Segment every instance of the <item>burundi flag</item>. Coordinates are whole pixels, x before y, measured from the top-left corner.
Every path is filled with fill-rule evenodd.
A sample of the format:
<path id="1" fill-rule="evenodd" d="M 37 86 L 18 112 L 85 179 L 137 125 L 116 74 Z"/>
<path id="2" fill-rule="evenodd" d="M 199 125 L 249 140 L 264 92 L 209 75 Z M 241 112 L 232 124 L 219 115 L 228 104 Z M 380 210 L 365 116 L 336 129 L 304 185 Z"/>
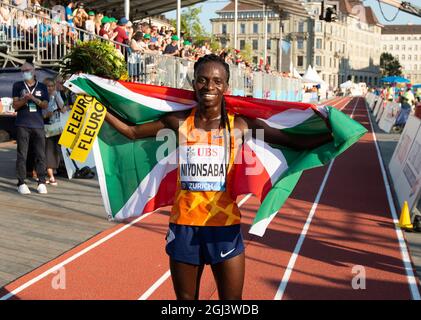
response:
<path id="1" fill-rule="evenodd" d="M 254 159 L 254 161 L 239 161 L 235 166 L 233 186 L 233 196 L 252 193 L 260 199 L 261 205 L 255 217 L 250 233 L 262 236 L 269 224 L 293 190 L 304 170 L 324 165 L 343 152 L 365 134 L 366 129 L 361 125 L 333 107 L 293 102 L 277 101 L 231 96 L 226 96 L 227 108 L 234 113 L 261 119 L 272 127 L 288 132 L 309 135 L 328 132 L 325 122 L 318 114 L 328 115 L 333 131 L 334 141 L 311 150 L 297 151 L 278 145 L 268 144 L 252 138 L 246 140 L 239 155 L 244 159 Z M 173 203 L 176 190 L 177 172 L 177 151 L 176 144 L 166 152 L 160 152 L 163 146 L 169 145 L 168 139 L 159 139 L 153 137 L 131 141 L 112 128 L 108 123 L 104 122 L 94 148 L 94 154 L 102 196 L 107 213 L 111 219 L 122 220 L 149 212 Z M 130 122 L 138 124 L 155 120 L 168 112 L 190 109 L 196 105 L 192 91 L 105 79 L 90 75 L 80 74 L 72 77 L 65 85 L 75 93 L 93 96 L 102 104 Z M 264 168 L 250 175 L 256 167 Z"/>

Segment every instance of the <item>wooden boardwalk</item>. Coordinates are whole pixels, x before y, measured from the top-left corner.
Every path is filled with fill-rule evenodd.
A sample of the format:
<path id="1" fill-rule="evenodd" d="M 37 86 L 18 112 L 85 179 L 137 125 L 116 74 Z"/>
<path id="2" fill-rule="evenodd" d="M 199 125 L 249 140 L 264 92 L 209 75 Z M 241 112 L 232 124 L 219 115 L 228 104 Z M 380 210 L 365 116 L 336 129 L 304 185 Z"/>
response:
<path id="1" fill-rule="evenodd" d="M 15 172 L 16 148 L 15 142 L 0 143 L 0 287 L 31 271 L 83 242 L 100 232 L 115 225 L 115 223 L 107 221 L 101 197 L 97 180 L 70 180 L 58 177 L 58 187 L 48 186 L 48 195 L 41 195 L 36 192 L 37 183 L 29 179 L 27 183 L 32 193 L 24 196 L 17 194 Z"/>

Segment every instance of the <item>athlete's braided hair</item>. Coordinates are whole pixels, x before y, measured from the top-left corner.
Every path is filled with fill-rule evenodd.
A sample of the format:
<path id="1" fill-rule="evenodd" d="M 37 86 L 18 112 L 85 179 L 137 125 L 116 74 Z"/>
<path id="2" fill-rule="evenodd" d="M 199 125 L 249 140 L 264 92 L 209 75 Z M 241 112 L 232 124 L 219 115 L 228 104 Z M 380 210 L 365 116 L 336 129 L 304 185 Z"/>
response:
<path id="1" fill-rule="evenodd" d="M 226 134 L 226 130 L 224 130 L 224 141 L 230 141 L 226 147 L 226 151 L 225 155 L 228 155 L 226 162 L 228 165 L 231 153 L 230 150 L 232 149 L 230 148 L 231 144 L 231 129 L 229 121 L 228 114 L 226 108 L 226 102 L 224 97 L 222 97 L 221 110 L 221 115 L 220 128 L 228 128 L 228 140 Z M 201 65 L 211 62 L 219 63 L 223 66 L 226 72 L 227 78 L 226 80 L 229 84 L 230 72 L 229 66 L 222 57 L 214 54 L 209 54 L 199 58 L 194 65 L 194 77 L 196 78 L 197 71 Z"/>

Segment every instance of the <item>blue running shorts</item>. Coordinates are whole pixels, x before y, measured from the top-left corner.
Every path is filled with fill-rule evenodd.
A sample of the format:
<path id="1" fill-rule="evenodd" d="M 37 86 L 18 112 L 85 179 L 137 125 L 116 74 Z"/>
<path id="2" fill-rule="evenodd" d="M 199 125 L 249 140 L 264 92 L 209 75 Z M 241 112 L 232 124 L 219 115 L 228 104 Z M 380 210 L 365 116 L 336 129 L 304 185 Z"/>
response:
<path id="1" fill-rule="evenodd" d="M 167 243 L 166 248 L 166 252 L 173 260 L 184 263 L 196 265 L 215 264 L 226 260 L 236 256 L 244 252 L 244 247 L 240 224 L 229 226 L 191 226 L 174 224 L 170 223 L 166 238 Z"/>

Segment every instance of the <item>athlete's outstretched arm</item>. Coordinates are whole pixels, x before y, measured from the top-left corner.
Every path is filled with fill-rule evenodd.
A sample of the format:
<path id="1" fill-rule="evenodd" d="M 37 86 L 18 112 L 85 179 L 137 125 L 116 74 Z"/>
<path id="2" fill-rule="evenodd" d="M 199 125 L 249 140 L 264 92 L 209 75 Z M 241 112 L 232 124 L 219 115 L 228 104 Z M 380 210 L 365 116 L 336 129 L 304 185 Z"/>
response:
<path id="1" fill-rule="evenodd" d="M 302 150 L 314 148 L 324 144 L 333 140 L 333 136 L 330 132 L 322 134 L 312 135 L 291 134 L 275 128 L 271 127 L 263 121 L 259 119 L 253 119 L 241 116 L 239 120 L 245 124 L 241 127 L 246 127 L 247 131 L 252 130 L 253 137 L 256 137 L 257 130 L 260 129 L 264 131 L 264 141 L 271 144 L 276 144 L 285 146 L 294 149 Z"/>
<path id="2" fill-rule="evenodd" d="M 133 140 L 147 137 L 151 137 L 156 136 L 159 131 L 165 128 L 176 130 L 178 129 L 179 120 L 183 120 L 185 117 L 185 112 L 178 112 L 168 113 L 158 120 L 142 124 L 129 124 L 119 118 L 110 112 L 107 112 L 105 120 L 119 132 L 128 138 Z"/>

